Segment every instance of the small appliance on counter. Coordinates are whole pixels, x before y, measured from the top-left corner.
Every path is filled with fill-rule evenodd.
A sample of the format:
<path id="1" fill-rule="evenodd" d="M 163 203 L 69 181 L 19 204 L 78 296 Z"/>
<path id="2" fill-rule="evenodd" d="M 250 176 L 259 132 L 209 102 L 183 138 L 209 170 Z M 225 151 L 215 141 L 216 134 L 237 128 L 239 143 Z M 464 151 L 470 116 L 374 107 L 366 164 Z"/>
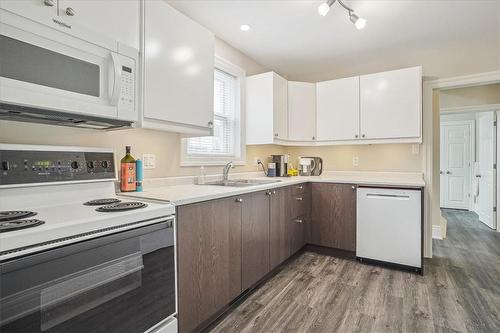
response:
<path id="1" fill-rule="evenodd" d="M 272 164 L 273 163 L 275 163 L 276 176 L 279 177 L 287 177 L 288 175 L 288 171 L 289 155 L 271 155 Z"/>
<path id="2" fill-rule="evenodd" d="M 320 176 L 322 172 L 322 158 L 318 157 L 299 157 L 299 172 L 300 176 Z"/>

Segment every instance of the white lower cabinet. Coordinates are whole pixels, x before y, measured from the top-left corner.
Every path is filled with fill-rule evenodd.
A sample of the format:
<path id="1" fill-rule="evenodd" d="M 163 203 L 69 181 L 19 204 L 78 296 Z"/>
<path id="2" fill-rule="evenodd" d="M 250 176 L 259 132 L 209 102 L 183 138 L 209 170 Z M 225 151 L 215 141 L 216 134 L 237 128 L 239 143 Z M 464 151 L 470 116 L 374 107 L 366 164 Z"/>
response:
<path id="1" fill-rule="evenodd" d="M 396 139 L 421 138 L 422 97 L 422 71 L 421 66 L 403 69 L 360 76 L 360 130 L 362 138 L 367 139 Z"/>
<path id="2" fill-rule="evenodd" d="M 317 141 L 334 141 L 359 140 L 359 77 L 353 77 L 341 79 L 328 81 L 318 82 L 316 87 L 317 99 L 316 117 L 317 125 Z"/>
<path id="3" fill-rule="evenodd" d="M 214 63 L 214 50 L 215 38 L 213 33 L 184 15 L 162 0 L 149 0 L 143 2 L 143 25 L 144 29 L 143 56 L 143 116 L 142 127 L 196 135 L 210 135 L 213 127 Z"/>
<path id="4" fill-rule="evenodd" d="M 288 139 L 291 141 L 314 141 L 316 137 L 316 85 L 313 83 L 290 81 L 288 83 Z"/>

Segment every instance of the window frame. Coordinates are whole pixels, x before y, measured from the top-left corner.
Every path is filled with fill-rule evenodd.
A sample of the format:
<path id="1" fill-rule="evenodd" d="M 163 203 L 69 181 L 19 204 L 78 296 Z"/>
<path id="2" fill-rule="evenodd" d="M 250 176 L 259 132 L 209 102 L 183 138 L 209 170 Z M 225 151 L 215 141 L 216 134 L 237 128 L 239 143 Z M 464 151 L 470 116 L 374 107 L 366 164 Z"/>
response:
<path id="1" fill-rule="evenodd" d="M 181 138 L 181 151 L 180 166 L 211 166 L 224 165 L 231 161 L 236 165 L 246 165 L 245 114 L 245 82 L 246 74 L 243 69 L 220 57 L 216 56 L 214 70 L 217 69 L 236 77 L 235 113 L 234 118 L 235 125 L 234 132 L 234 154 L 230 155 L 191 155 L 187 153 L 187 140 L 190 138 Z"/>

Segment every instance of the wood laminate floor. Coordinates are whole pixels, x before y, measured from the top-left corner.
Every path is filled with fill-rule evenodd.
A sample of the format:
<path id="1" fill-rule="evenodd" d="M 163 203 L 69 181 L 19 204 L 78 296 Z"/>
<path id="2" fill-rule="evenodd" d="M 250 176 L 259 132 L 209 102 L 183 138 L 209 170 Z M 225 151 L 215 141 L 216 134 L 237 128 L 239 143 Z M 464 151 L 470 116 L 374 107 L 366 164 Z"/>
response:
<path id="1" fill-rule="evenodd" d="M 287 265 L 276 275 L 264 284 L 214 327 L 211 332 L 416 332 L 500 332 L 500 234 L 481 224 L 474 213 L 444 209 L 443 213 L 448 221 L 448 237 L 444 240 L 433 240 L 434 258 L 426 260 L 424 276 L 359 263 L 355 261 L 330 257 L 314 253 L 306 252 Z"/>

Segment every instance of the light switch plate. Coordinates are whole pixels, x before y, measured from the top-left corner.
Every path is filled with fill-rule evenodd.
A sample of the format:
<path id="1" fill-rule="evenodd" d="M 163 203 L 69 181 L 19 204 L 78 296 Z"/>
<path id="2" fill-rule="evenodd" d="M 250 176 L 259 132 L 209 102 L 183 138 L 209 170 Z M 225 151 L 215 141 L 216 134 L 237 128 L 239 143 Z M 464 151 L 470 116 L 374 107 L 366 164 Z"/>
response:
<path id="1" fill-rule="evenodd" d="M 143 165 L 144 169 L 154 169 L 156 166 L 156 156 L 153 154 L 143 154 Z"/>
<path id="2" fill-rule="evenodd" d="M 358 167 L 359 165 L 359 157 L 357 156 L 353 156 L 352 162 L 354 167 Z"/>

